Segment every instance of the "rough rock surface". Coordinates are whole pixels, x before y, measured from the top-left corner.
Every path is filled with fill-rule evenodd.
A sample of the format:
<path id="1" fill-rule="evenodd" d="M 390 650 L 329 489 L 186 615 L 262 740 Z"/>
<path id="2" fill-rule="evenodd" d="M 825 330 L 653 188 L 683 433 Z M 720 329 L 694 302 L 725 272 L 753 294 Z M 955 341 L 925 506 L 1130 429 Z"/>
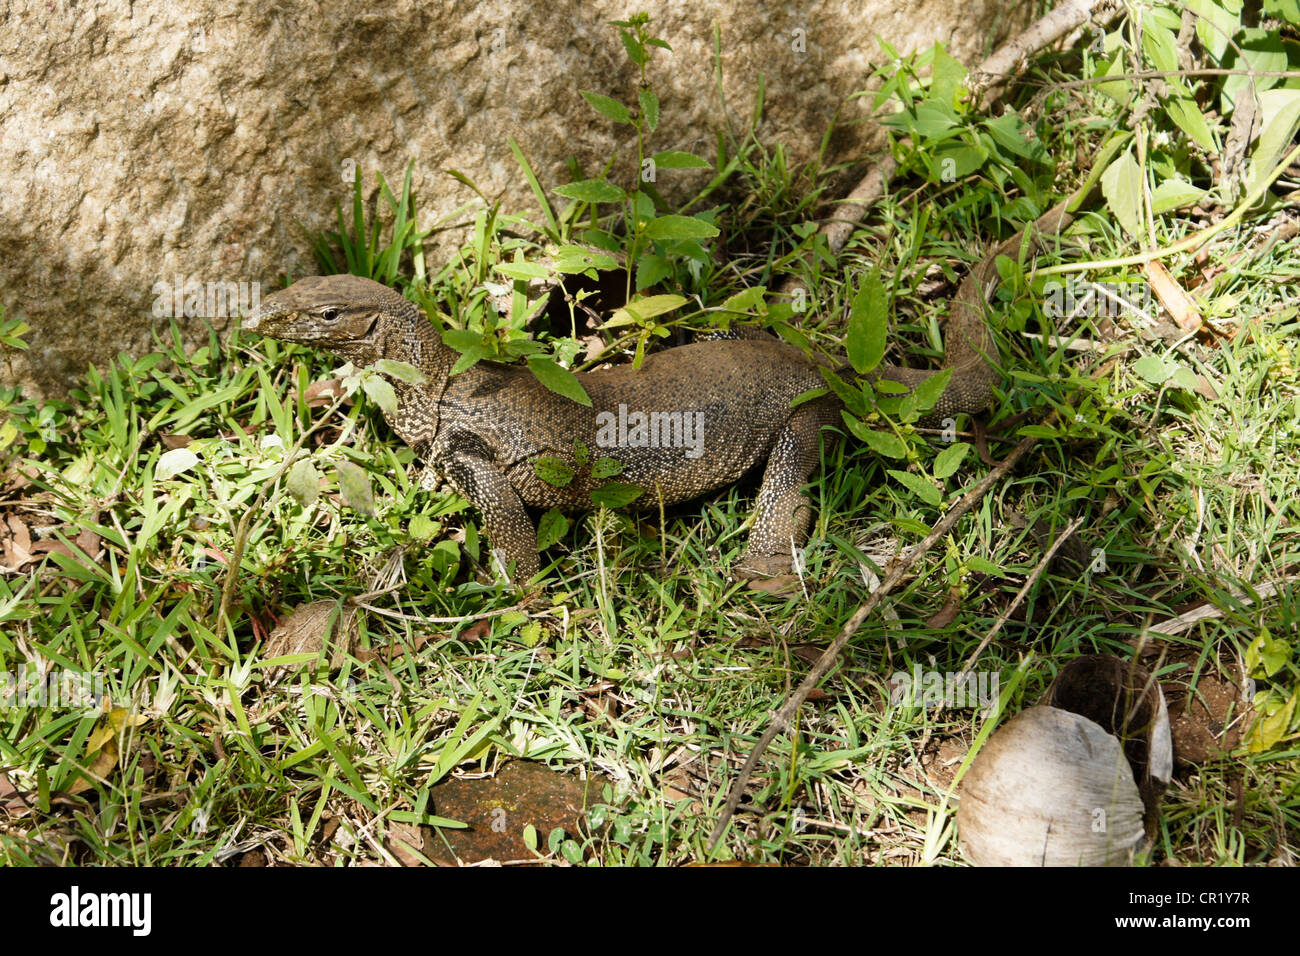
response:
<path id="1" fill-rule="evenodd" d="M 373 192 L 375 170 L 397 182 L 413 157 L 424 227 L 465 207 L 475 196 L 442 170 L 459 169 L 511 211 L 535 208 L 506 142 L 511 136 L 524 148 L 548 189 L 568 181 L 567 157 L 594 171 L 608 154 L 629 147 L 624 130 L 594 115 L 577 92 L 584 88 L 634 100 L 636 76 L 609 21 L 634 10 L 612 0 L 466 3 L 403 0 L 360 5 L 339 0 L 170 4 L 154 0 L 5 0 L 0 14 L 0 308 L 32 325 L 31 349 L 1 373 L 44 395 L 61 393 L 92 363 L 102 364 L 120 351 L 142 354 L 168 322 L 160 283 L 260 283 L 269 291 L 281 276 L 315 272 L 307 230 L 331 226 L 335 199 L 346 199 L 354 163 Z M 970 65 L 1031 15 L 1027 0 L 822 0 L 645 4 L 656 32 L 674 47 L 651 62 L 652 83 L 662 98 L 662 121 L 651 148 L 709 151 L 724 110 L 715 91 L 712 55 L 715 22 L 720 29 L 727 113 L 743 124 L 751 116 L 761 71 L 767 88 L 763 142 L 784 144 L 796 160 L 811 157 L 831 115 L 861 116 L 862 102 L 846 100 L 883 56 L 876 35 L 906 51 L 940 41 Z M 214 299 L 180 325 L 195 342 L 205 337 L 205 320 L 223 329 L 233 321 Z M 857 124 L 835 143 L 837 160 L 863 155 L 872 132 Z"/>

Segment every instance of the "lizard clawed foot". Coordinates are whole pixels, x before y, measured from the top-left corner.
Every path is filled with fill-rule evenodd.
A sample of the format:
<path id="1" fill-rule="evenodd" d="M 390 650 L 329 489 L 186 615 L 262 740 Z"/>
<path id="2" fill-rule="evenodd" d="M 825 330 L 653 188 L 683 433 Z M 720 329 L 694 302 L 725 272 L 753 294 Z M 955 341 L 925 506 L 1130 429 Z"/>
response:
<path id="1" fill-rule="evenodd" d="M 751 589 L 780 594 L 798 592 L 800 589 L 798 577 L 792 574 L 792 559 L 790 554 L 755 555 L 746 553 L 732 571 L 732 578 L 737 581 L 746 582 Z"/>

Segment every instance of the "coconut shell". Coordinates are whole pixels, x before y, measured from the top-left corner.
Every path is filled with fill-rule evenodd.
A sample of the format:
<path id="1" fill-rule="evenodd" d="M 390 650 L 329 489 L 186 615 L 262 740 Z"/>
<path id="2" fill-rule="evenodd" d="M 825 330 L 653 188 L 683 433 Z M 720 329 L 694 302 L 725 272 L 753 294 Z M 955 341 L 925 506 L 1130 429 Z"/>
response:
<path id="1" fill-rule="evenodd" d="M 1050 706 L 1034 706 L 1011 719 L 987 741 L 963 780 L 957 816 L 958 830 L 966 853 L 972 861 L 981 866 L 1081 866 L 1129 864 L 1144 839 L 1144 806 L 1128 760 L 1118 739 L 1089 718 Z"/>

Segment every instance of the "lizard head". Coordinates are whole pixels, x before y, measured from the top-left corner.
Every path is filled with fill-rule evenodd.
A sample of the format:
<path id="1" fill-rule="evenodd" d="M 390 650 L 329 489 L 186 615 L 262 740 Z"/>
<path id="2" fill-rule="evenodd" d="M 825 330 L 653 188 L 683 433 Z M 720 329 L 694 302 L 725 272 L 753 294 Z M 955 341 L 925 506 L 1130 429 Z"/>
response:
<path id="1" fill-rule="evenodd" d="M 358 365 L 369 365 L 381 356 L 385 320 L 406 316 L 412 309 L 412 304 L 394 290 L 370 279 L 352 275 L 341 275 L 307 277 L 262 299 L 257 308 L 243 320 L 242 329 L 285 341 L 310 345 L 324 349 Z"/>

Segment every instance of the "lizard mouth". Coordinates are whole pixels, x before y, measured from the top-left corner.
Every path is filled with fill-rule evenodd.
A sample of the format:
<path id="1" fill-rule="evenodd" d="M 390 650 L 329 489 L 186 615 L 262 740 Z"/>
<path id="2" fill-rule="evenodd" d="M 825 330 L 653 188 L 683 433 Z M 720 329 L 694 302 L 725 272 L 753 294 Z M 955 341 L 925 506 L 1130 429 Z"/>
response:
<path id="1" fill-rule="evenodd" d="M 267 302 L 261 304 L 252 312 L 242 318 L 241 329 L 248 332 L 255 332 L 261 334 L 273 334 L 275 324 L 273 320 L 276 315 L 283 313 L 279 307 Z"/>

